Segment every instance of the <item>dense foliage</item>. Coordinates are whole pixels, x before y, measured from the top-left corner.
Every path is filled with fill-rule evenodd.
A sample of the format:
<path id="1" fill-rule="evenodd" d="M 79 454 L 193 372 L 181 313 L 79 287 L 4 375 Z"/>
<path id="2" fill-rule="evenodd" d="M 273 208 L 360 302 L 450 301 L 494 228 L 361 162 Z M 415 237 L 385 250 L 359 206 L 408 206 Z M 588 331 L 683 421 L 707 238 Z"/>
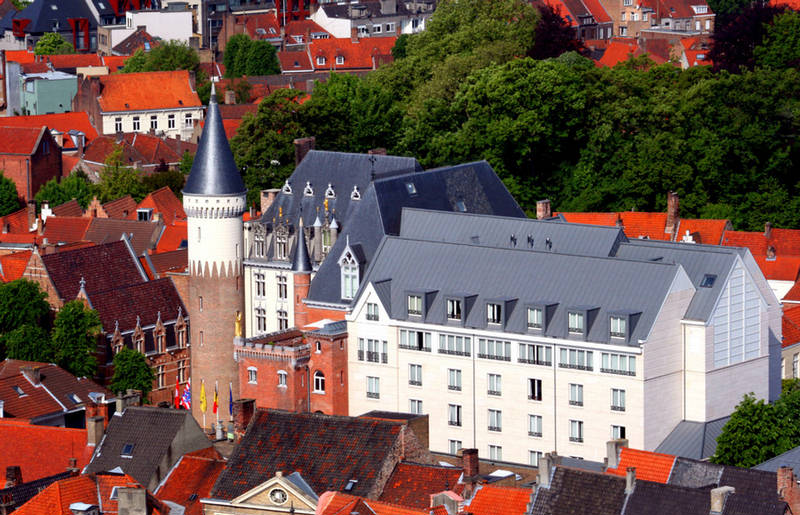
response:
<path id="1" fill-rule="evenodd" d="M 269 75 L 280 73 L 280 67 L 275 48 L 272 44 L 265 40 L 251 40 L 246 34 L 236 34 L 230 38 L 226 45 L 223 60 L 225 68 L 225 77 L 230 78 L 236 78 L 244 75 L 253 76 Z"/>
<path id="2" fill-rule="evenodd" d="M 20 199 L 14 182 L 10 179 L 4 176 L 2 170 L 0 170 L 0 216 L 4 216 L 20 209 Z"/>
<path id="3" fill-rule="evenodd" d="M 46 32 L 38 40 L 34 48 L 35 55 L 75 54 L 75 49 L 72 44 L 68 42 L 57 32 Z"/>
<path id="4" fill-rule="evenodd" d="M 95 193 L 95 191 L 87 175 L 81 170 L 76 170 L 59 182 L 56 178 L 49 180 L 37 193 L 35 198 L 38 203 L 49 202 L 50 206 L 57 206 L 73 199 L 77 200 L 81 207 L 85 209 Z"/>
<path id="5" fill-rule="evenodd" d="M 93 377 L 97 368 L 97 361 L 94 354 L 97 350 L 96 335 L 101 331 L 101 325 L 99 317 L 96 311 L 89 309 L 79 300 L 74 300 L 64 304 L 55 319 L 51 335 L 55 362 L 63 368 L 78 377 Z"/>
<path id="6" fill-rule="evenodd" d="M 153 46 L 147 53 L 142 49 L 137 50 L 125 63 L 120 73 L 184 70 L 194 71 L 196 73 L 200 72 L 199 57 L 196 51 L 187 44 L 176 40 L 172 40 Z"/>
<path id="7" fill-rule="evenodd" d="M 537 48 L 538 34 L 560 34 L 556 19 L 520 0 L 442 0 L 424 32 L 401 38 L 395 62 L 363 77 L 332 75 L 304 103 L 300 92 L 279 91 L 266 99 L 255 116 L 241 125 L 232 145 L 239 166 L 246 166 L 247 187 L 279 187 L 291 172 L 292 139 L 314 135 L 319 149 L 360 152 L 380 146 L 392 153 L 417 157 L 426 168 L 486 158 L 529 214 L 535 212 L 535 200 L 549 197 L 557 209 L 566 211 L 665 210 L 667 190 L 680 194 L 682 215 L 730 219 L 738 230 L 759 230 L 767 220 L 780 227 L 800 227 L 800 186 L 795 171 L 800 168 L 800 73 L 795 65 L 797 15 L 772 18 L 757 10 L 757 34 L 747 33 L 752 46 L 747 56 L 732 57 L 730 63 L 747 62 L 744 68 L 731 64 L 732 72 L 699 67 L 683 71 L 670 64 L 658 66 L 644 56 L 610 68 L 599 68 L 570 48 L 569 42 Z M 524 56 L 560 55 L 547 60 Z M 751 9 L 740 5 L 735 13 Z"/>
<path id="8" fill-rule="evenodd" d="M 114 392 L 124 392 L 129 389 L 140 390 L 144 398 L 150 393 L 155 376 L 147 361 L 146 357 L 141 353 L 132 349 L 126 348 L 122 348 L 114 357 L 113 361 L 114 367 L 114 373 L 111 380 L 110 389 Z"/>

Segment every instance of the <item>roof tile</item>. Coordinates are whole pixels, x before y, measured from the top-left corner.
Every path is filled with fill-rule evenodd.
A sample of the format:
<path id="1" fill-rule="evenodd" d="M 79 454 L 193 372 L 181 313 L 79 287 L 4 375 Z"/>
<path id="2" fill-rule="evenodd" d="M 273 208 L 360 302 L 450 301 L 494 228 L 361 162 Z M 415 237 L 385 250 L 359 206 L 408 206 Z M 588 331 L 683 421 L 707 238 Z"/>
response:
<path id="1" fill-rule="evenodd" d="M 39 141 L 40 137 L 44 130 L 44 127 L 6 127 L 0 126 L 0 154 L 29 155 L 33 154 Z"/>
<path id="2" fill-rule="evenodd" d="M 427 465 L 407 462 L 397 463 L 378 500 L 399 505 L 424 509 L 430 506 L 430 500 L 429 495 L 448 490 L 459 492 L 463 489 L 463 485 L 457 484 L 462 473 L 462 468 Z"/>
<path id="3" fill-rule="evenodd" d="M 93 306 L 97 311 L 105 331 L 112 333 L 117 323 L 121 332 L 135 329 L 138 320 L 142 328 L 155 324 L 160 317 L 163 322 L 177 320 L 179 310 L 187 317 L 187 311 L 171 279 L 163 278 L 90 294 L 89 298 Z"/>
<path id="4" fill-rule="evenodd" d="M 87 447 L 87 433 L 85 429 L 76 429 L 35 425 L 30 425 L 27 421 L 3 418 L 0 421 L 0 470 L 5 470 L 9 466 L 21 466 L 23 481 L 30 481 L 64 472 L 70 464 L 70 458 L 77 459 L 77 467 L 81 468 L 88 463 L 95 447 Z"/>
<path id="5" fill-rule="evenodd" d="M 675 456 L 625 447 L 621 451 L 619 464 L 617 468 L 610 468 L 605 472 L 620 476 L 625 476 L 628 467 L 632 467 L 636 468 L 636 475 L 637 479 L 662 483 L 666 483 L 669 477 L 673 464 L 675 460 Z"/>
<path id="6" fill-rule="evenodd" d="M 101 94 L 98 98 L 100 109 L 105 112 L 117 112 L 171 108 L 180 106 L 185 107 L 201 107 L 202 105 L 196 91 L 192 89 L 188 70 L 178 71 L 147 72 L 109 75 L 99 77 L 102 87 Z M 157 89 L 158 94 L 154 94 Z"/>
<path id="7" fill-rule="evenodd" d="M 225 466 L 226 461 L 213 448 L 209 448 L 184 455 L 169 475 L 156 491 L 156 497 L 162 501 L 170 501 L 183 506 L 185 515 L 202 515 L 203 509 L 199 499 L 208 497 L 215 482 Z M 209 450 L 213 453 L 210 457 Z"/>
<path id="8" fill-rule="evenodd" d="M 86 136 L 87 140 L 92 140 L 98 136 L 96 129 L 92 126 L 89 120 L 88 114 L 84 112 L 69 112 L 67 113 L 46 114 L 38 115 L 20 116 L 0 117 L 0 126 L 5 127 L 26 127 L 39 129 L 43 126 L 65 133 L 71 130 L 77 130 L 83 132 Z"/>
<path id="9" fill-rule="evenodd" d="M 489 485 L 482 485 L 475 493 L 465 510 L 474 515 L 493 515 L 498 513 L 509 514 L 522 514 L 526 513 L 526 508 L 531 499 L 532 490 L 528 488 L 522 488 L 504 487 Z"/>

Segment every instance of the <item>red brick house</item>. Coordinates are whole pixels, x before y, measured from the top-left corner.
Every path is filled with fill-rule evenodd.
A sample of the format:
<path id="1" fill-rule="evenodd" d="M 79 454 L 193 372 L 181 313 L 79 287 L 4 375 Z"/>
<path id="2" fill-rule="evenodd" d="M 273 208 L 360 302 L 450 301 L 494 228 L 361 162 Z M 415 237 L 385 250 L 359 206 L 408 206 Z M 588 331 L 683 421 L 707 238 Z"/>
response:
<path id="1" fill-rule="evenodd" d="M 9 178 L 15 183 L 19 197 L 25 202 L 32 200 L 41 187 L 51 179 L 60 177 L 62 164 L 61 149 L 53 139 L 48 128 L 43 126 L 38 128 L 8 127 L 0 127 L 0 169 L 5 177 Z"/>

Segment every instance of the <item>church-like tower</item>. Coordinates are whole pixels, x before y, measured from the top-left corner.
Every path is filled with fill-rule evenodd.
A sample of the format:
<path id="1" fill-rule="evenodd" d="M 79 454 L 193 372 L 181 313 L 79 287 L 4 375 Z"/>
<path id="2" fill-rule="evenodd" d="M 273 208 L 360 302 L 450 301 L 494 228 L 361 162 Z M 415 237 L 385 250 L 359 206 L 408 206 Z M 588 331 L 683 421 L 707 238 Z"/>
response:
<path id="1" fill-rule="evenodd" d="M 188 218 L 189 299 L 186 299 L 191 318 L 191 365 L 192 411 L 199 423 L 203 423 L 200 398 L 201 384 L 205 384 L 207 403 L 205 422 L 207 428 L 215 419 L 212 409 L 215 382 L 219 385 L 219 420 L 229 421 L 227 402 L 229 383 L 232 387 L 234 398 L 238 398 L 239 389 L 237 364 L 234 358 L 234 337 L 244 315 L 244 292 L 242 272 L 243 250 L 243 216 L 246 206 L 246 189 L 236 165 L 226 137 L 213 86 L 204 128 L 190 174 L 183 190 L 183 205 Z"/>

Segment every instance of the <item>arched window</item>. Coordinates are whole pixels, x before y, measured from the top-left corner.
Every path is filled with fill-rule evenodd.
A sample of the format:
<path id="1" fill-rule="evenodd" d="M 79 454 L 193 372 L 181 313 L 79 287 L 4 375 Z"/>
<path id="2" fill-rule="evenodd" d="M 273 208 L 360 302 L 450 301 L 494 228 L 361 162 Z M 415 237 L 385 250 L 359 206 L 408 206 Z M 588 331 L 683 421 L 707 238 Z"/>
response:
<path id="1" fill-rule="evenodd" d="M 317 341 L 316 344 L 316 352 L 321 353 L 322 351 L 322 349 L 321 342 Z"/>
<path id="2" fill-rule="evenodd" d="M 314 393 L 325 393 L 325 378 L 323 373 L 319 371 L 314 372 Z"/>
<path id="3" fill-rule="evenodd" d="M 287 386 L 287 372 L 283 370 L 279 370 L 278 373 L 278 386 Z"/>
<path id="4" fill-rule="evenodd" d="M 359 278 L 359 272 L 358 265 L 351 252 L 347 251 L 340 261 L 341 270 L 342 296 L 343 299 L 353 299 L 358 288 Z"/>

